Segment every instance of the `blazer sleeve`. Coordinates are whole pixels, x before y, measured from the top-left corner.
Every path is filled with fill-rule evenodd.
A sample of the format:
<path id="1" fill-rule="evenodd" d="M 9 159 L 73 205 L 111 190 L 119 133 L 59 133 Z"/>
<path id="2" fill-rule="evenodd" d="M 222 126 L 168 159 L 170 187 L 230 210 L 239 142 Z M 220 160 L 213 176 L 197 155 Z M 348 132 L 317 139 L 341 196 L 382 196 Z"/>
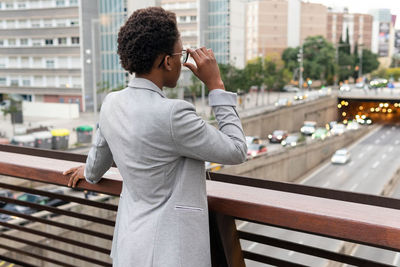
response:
<path id="1" fill-rule="evenodd" d="M 247 148 L 244 134 L 240 120 L 235 109 L 236 101 L 236 94 L 219 89 L 211 91 L 209 95 L 209 102 L 214 112 L 218 125 L 219 130 L 205 122 L 202 118 L 198 116 L 193 105 L 185 101 L 178 100 L 173 106 L 170 118 L 171 132 L 173 141 L 179 154 L 186 157 L 223 164 L 238 164 L 244 162 L 247 156 Z"/>
<path id="2" fill-rule="evenodd" d="M 113 157 L 109 147 L 106 140 L 102 134 L 99 126 L 96 132 L 96 136 L 88 155 L 85 168 L 84 175 L 86 180 L 90 183 L 97 183 L 102 177 L 106 172 L 106 171 L 110 169 L 113 163 Z"/>

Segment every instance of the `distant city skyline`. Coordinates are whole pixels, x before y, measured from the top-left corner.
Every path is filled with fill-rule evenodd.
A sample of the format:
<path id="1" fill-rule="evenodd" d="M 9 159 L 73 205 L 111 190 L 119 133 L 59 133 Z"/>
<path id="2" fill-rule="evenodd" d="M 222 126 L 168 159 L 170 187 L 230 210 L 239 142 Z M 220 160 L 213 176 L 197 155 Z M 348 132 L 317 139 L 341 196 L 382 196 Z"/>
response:
<path id="1" fill-rule="evenodd" d="M 400 5 L 399 0 L 382 0 L 378 1 L 374 0 L 363 0 L 362 4 L 357 0 L 305 0 L 305 2 L 318 3 L 324 4 L 325 6 L 334 8 L 347 7 L 351 13 L 368 13 L 370 9 L 390 9 L 392 15 L 397 15 L 395 28 L 400 30 Z"/>

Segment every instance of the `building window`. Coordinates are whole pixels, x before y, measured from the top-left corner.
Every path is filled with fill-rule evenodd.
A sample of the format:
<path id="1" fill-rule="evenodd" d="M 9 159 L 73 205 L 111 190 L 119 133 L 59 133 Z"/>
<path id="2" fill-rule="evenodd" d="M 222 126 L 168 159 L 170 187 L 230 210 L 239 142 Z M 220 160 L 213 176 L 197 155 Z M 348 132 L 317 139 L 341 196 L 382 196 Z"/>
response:
<path id="1" fill-rule="evenodd" d="M 74 44 L 79 44 L 79 37 L 71 37 L 71 43 Z"/>
<path id="2" fill-rule="evenodd" d="M 42 58 L 38 57 L 34 57 L 33 60 L 33 67 L 42 68 Z"/>
<path id="3" fill-rule="evenodd" d="M 5 86 L 6 85 L 7 79 L 4 77 L 0 77 L 0 85 Z"/>
<path id="4" fill-rule="evenodd" d="M 24 39 L 20 39 L 20 45 L 23 46 L 27 46 L 28 44 L 28 39 L 26 38 L 22 38 Z"/>
<path id="5" fill-rule="evenodd" d="M 0 68 L 5 68 L 6 66 L 6 61 L 5 63 L 6 59 L 7 58 L 2 57 L 2 59 L 0 56 Z"/>
<path id="6" fill-rule="evenodd" d="M 31 82 L 29 78 L 23 78 L 22 83 L 23 86 L 30 86 L 31 84 Z"/>
<path id="7" fill-rule="evenodd" d="M 6 3 L 5 7 L 7 8 L 5 9 L 13 9 L 14 7 L 14 3 L 12 2 L 10 3 Z"/>
<path id="8" fill-rule="evenodd" d="M 19 86 L 19 81 L 16 79 L 11 79 L 10 84 L 10 86 Z"/>
<path id="9" fill-rule="evenodd" d="M 27 20 L 19 20 L 18 22 L 19 28 L 26 28 L 28 24 L 27 25 Z"/>
<path id="10" fill-rule="evenodd" d="M 0 46 L 4 46 L 4 40 L 2 39 L 0 39 Z"/>
<path id="11" fill-rule="evenodd" d="M 186 16 L 179 16 L 179 22 L 186 22 Z"/>
<path id="12" fill-rule="evenodd" d="M 53 39 L 45 39 L 45 45 L 53 45 Z"/>
<path id="13" fill-rule="evenodd" d="M 192 22 L 196 22 L 197 18 L 197 16 L 190 16 L 190 21 Z"/>
<path id="14" fill-rule="evenodd" d="M 8 39 L 8 46 L 15 46 L 16 44 L 16 39 Z"/>
<path id="15" fill-rule="evenodd" d="M 70 0 L 69 2 L 70 6 L 77 6 L 78 4 L 78 0 Z"/>
<path id="16" fill-rule="evenodd" d="M 21 67 L 28 68 L 26 67 L 30 67 L 29 60 L 29 58 L 27 57 L 22 57 L 21 60 Z"/>
<path id="17" fill-rule="evenodd" d="M 56 0 L 56 6 L 59 6 L 57 7 L 61 6 L 65 6 L 65 0 Z"/>
<path id="18" fill-rule="evenodd" d="M 31 27 L 34 28 L 39 28 L 40 26 L 40 20 L 31 20 Z"/>
<path id="19" fill-rule="evenodd" d="M 9 28 L 15 28 L 16 26 L 15 20 L 7 20 L 6 23 L 6 27 Z"/>
<path id="20" fill-rule="evenodd" d="M 45 19 L 44 22 L 44 27 L 52 27 L 53 25 L 53 21 L 50 19 Z"/>
<path id="21" fill-rule="evenodd" d="M 57 19 L 56 22 L 56 26 L 59 27 L 63 27 L 67 26 L 66 20 L 64 19 Z"/>
<path id="22" fill-rule="evenodd" d="M 25 9 L 26 7 L 26 3 L 24 2 L 19 2 L 18 4 L 18 8 L 21 9 Z"/>
<path id="23" fill-rule="evenodd" d="M 41 46 L 42 44 L 42 40 L 40 39 L 32 39 L 32 45 L 35 46 Z"/>
<path id="24" fill-rule="evenodd" d="M 58 38 L 58 44 L 61 45 L 66 45 L 67 43 L 67 38 L 63 37 L 64 38 Z"/>
<path id="25" fill-rule="evenodd" d="M 54 68 L 55 66 L 55 64 L 54 59 L 47 59 L 46 62 L 46 68 Z"/>
<path id="26" fill-rule="evenodd" d="M 78 26 L 79 24 L 79 20 L 77 19 L 71 19 L 70 24 L 72 26 Z"/>

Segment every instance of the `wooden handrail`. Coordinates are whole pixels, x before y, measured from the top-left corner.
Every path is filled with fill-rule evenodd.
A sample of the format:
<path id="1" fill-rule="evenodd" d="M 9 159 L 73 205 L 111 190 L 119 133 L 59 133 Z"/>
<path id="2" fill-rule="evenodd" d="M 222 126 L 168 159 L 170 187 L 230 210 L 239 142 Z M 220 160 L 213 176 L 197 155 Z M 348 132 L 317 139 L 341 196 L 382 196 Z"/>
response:
<path id="1" fill-rule="evenodd" d="M 325 198 L 254 187 L 211 181 L 207 181 L 207 191 L 210 211 L 227 216 L 309 233 L 365 244 L 396 251 L 400 251 L 400 210 Z M 75 166 L 80 163 L 65 160 L 46 158 L 0 151 L 0 174 L 12 176 L 66 186 L 68 180 L 61 174 L 65 169 Z M 79 184 L 79 188 L 97 191 L 113 195 L 119 195 L 122 183 L 121 176 L 116 168 L 112 168 L 100 183 L 95 185 L 84 182 Z"/>

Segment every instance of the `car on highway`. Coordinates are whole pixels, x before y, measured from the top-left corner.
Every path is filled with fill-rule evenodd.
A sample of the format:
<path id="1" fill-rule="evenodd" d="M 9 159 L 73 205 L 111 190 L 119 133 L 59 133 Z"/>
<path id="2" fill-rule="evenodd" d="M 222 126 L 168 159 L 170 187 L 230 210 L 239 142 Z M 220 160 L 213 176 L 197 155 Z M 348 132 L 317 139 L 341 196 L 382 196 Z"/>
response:
<path id="1" fill-rule="evenodd" d="M 337 150 L 331 158 L 331 163 L 334 164 L 345 164 L 350 161 L 351 157 L 349 151 L 346 149 L 345 148 Z"/>
<path id="2" fill-rule="evenodd" d="M 345 125 L 341 123 L 338 123 L 334 125 L 330 131 L 332 135 L 340 135 L 344 133 L 346 129 L 346 126 Z"/>
<path id="3" fill-rule="evenodd" d="M 351 91 L 350 85 L 348 84 L 342 84 L 344 85 L 340 86 L 339 90 L 343 92 L 346 91 L 347 92 Z"/>
<path id="4" fill-rule="evenodd" d="M 349 121 L 347 124 L 346 128 L 349 130 L 356 130 L 360 128 L 359 123 L 355 121 Z"/>
<path id="5" fill-rule="evenodd" d="M 268 152 L 267 151 L 267 147 L 265 145 L 261 144 L 250 144 L 248 147 L 247 155 L 250 157 L 254 157 L 262 153 Z"/>
<path id="6" fill-rule="evenodd" d="M 287 98 L 280 98 L 275 102 L 275 106 L 280 107 L 286 106 L 290 106 L 291 104 L 290 100 L 289 102 Z"/>
<path id="7" fill-rule="evenodd" d="M 329 136 L 330 136 L 330 135 L 329 131 L 325 128 L 324 127 L 320 127 L 315 130 L 315 131 L 312 135 L 312 139 L 317 140 L 323 140 Z"/>
<path id="8" fill-rule="evenodd" d="M 367 115 L 364 115 L 356 117 L 356 120 L 359 124 L 364 125 L 371 125 L 373 122 L 371 118 L 366 116 Z"/>
<path id="9" fill-rule="evenodd" d="M 331 130 L 333 127 L 335 125 L 339 122 L 335 121 L 330 121 L 330 122 L 326 124 L 326 128 L 327 130 Z"/>
<path id="10" fill-rule="evenodd" d="M 297 133 L 296 134 L 292 134 L 288 135 L 286 139 L 281 142 L 282 146 L 287 147 L 294 147 L 305 143 L 305 139 L 304 135 Z"/>
<path id="11" fill-rule="evenodd" d="M 285 140 L 288 135 L 287 131 L 283 130 L 276 130 L 272 132 L 274 133 L 268 135 L 269 142 L 272 143 L 280 143 L 284 140 Z"/>
<path id="12" fill-rule="evenodd" d="M 298 91 L 294 97 L 294 100 L 302 100 L 306 99 L 308 95 L 303 91 L 299 91 L 299 93 Z"/>
<path id="13" fill-rule="evenodd" d="M 282 91 L 289 92 L 299 92 L 300 90 L 299 88 L 292 85 L 287 85 L 283 87 Z"/>
<path id="14" fill-rule="evenodd" d="M 251 144 L 261 144 L 262 142 L 262 141 L 259 137 L 255 136 L 247 136 L 245 137 L 246 141 L 248 147 Z"/>
<path id="15" fill-rule="evenodd" d="M 316 124 L 318 124 L 314 121 L 304 121 L 303 125 L 300 130 L 301 133 L 307 135 L 311 135 L 315 132 L 316 128 Z"/>

